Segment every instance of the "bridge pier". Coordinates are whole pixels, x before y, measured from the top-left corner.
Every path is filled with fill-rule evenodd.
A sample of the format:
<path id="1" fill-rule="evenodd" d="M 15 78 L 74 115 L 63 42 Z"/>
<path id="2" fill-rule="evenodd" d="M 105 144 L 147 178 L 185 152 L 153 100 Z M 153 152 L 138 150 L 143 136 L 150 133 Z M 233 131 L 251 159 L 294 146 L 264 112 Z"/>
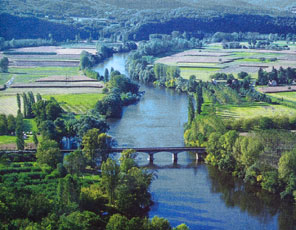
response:
<path id="1" fill-rule="evenodd" d="M 178 153 L 172 153 L 172 162 L 175 164 L 177 164 L 178 158 Z"/>
<path id="2" fill-rule="evenodd" d="M 150 164 L 153 164 L 154 158 L 154 154 L 152 153 L 148 153 L 149 157 L 148 158 Z"/>
<path id="3" fill-rule="evenodd" d="M 196 162 L 200 161 L 199 160 L 199 155 L 197 151 L 196 153 Z"/>

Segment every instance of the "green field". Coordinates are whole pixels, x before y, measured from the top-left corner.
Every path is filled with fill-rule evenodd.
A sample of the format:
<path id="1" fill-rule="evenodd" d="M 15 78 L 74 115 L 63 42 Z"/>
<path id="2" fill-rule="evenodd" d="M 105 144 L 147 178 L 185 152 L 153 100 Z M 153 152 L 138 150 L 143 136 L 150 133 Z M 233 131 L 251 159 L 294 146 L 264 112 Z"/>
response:
<path id="1" fill-rule="evenodd" d="M 64 110 L 68 112 L 72 112 L 78 114 L 82 114 L 86 112 L 90 109 L 94 108 L 94 107 L 98 100 L 102 100 L 105 95 L 103 94 L 98 93 L 96 94 L 74 94 L 48 95 L 44 95 L 43 98 L 48 99 L 50 99 L 50 97 L 54 97 L 60 104 Z"/>
<path id="2" fill-rule="evenodd" d="M 78 67 L 29 67 L 25 68 L 13 67 L 14 68 L 9 68 L 9 73 L 10 77 L 14 76 L 14 83 L 26 83 L 37 80 L 37 79 L 46 77 L 51 76 L 74 76 L 81 75 Z"/>
<path id="3" fill-rule="evenodd" d="M 18 111 L 16 96 L 0 96 L 0 114 L 4 114 L 8 115 L 11 114 L 16 116 L 17 114 L 17 109 Z"/>
<path id="4" fill-rule="evenodd" d="M 2 85 L 6 83 L 11 77 L 11 74 L 7 73 L 0 73 L 0 85 Z"/>
<path id="5" fill-rule="evenodd" d="M 237 52 L 232 52 L 233 55 L 239 57 L 266 57 L 264 58 L 271 57 L 275 57 L 283 55 L 284 54 L 278 53 L 274 53 L 266 51 L 267 52 L 250 52 L 247 50 L 243 51 Z"/>
<path id="6" fill-rule="evenodd" d="M 237 62 L 244 62 L 259 63 L 271 63 L 271 62 L 275 63 L 277 61 L 272 61 L 268 59 L 262 60 L 261 60 L 258 58 L 245 58 L 243 59 L 238 59 L 234 61 Z"/>
<path id="7" fill-rule="evenodd" d="M 291 115 L 295 115 L 296 110 L 293 108 L 287 107 L 283 105 L 271 105 L 271 104 L 256 102 L 258 103 L 245 103 L 241 105 L 224 105 L 218 106 L 217 110 L 217 114 L 221 115 L 223 117 L 245 118 L 249 118 L 259 116 L 270 116 L 268 117 L 276 116 L 280 116 L 284 115 L 287 116 Z"/>
<path id="8" fill-rule="evenodd" d="M 0 145 L 8 144 L 12 144 L 16 143 L 16 136 L 9 136 L 3 135 L 5 136 L 0 136 Z M 25 141 L 25 143 L 33 143 L 33 136 L 29 136 Z"/>
<path id="9" fill-rule="evenodd" d="M 209 81 L 210 79 L 210 75 L 216 74 L 214 73 L 219 70 L 221 70 L 218 68 L 180 68 L 181 72 L 181 76 L 185 79 L 190 79 L 188 78 L 192 75 L 194 75 L 198 78 L 197 79 L 204 81 Z"/>
<path id="10" fill-rule="evenodd" d="M 266 94 L 269 95 L 269 96 L 277 98 L 284 101 L 286 100 L 292 102 L 294 102 L 296 105 L 296 92 L 282 92 L 278 93 L 270 93 Z"/>

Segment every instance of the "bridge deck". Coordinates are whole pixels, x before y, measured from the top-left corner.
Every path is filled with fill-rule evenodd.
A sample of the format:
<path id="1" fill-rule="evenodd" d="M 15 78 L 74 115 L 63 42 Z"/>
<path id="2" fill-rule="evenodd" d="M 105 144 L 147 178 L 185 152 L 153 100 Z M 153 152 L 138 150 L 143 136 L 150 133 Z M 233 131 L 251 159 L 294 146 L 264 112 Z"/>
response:
<path id="1" fill-rule="evenodd" d="M 136 151 L 137 152 L 147 152 L 151 153 L 156 152 L 180 152 L 191 151 L 196 152 L 203 153 L 207 150 L 205 148 L 195 147 L 149 147 L 145 148 L 113 148 L 112 147 L 111 152 L 121 152 L 128 149 L 132 149 Z"/>
<path id="2" fill-rule="evenodd" d="M 164 152 L 178 153 L 181 152 L 189 151 L 201 153 L 205 153 L 206 149 L 207 148 L 193 147 L 161 147 L 139 148 L 125 147 L 123 148 L 113 148 L 109 151 L 112 153 L 121 152 L 128 149 L 132 149 L 136 151 L 137 152 L 151 153 Z M 0 153 L 35 153 L 36 151 L 36 149 L 33 149 L 29 150 L 0 150 Z M 62 153 L 67 153 L 75 151 L 75 149 L 71 149 L 67 150 L 61 150 Z"/>

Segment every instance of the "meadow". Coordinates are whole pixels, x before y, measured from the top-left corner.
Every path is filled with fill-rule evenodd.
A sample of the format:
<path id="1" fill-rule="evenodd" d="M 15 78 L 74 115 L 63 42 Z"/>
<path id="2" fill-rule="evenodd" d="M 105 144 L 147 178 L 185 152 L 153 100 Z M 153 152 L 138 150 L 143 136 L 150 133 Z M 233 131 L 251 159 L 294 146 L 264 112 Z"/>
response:
<path id="1" fill-rule="evenodd" d="M 217 114 L 223 117 L 228 118 L 250 118 L 260 116 L 266 116 L 270 117 L 275 116 L 281 116 L 285 115 L 287 116 L 291 115 L 295 115 L 295 108 L 284 106 L 286 105 L 273 105 L 265 103 L 255 102 L 257 103 L 246 103 L 239 105 L 221 105 L 217 107 Z"/>
<path id="2" fill-rule="evenodd" d="M 70 94 L 48 95 L 44 95 L 43 98 L 48 99 L 52 97 L 54 97 L 60 104 L 63 109 L 67 112 L 72 112 L 76 114 L 83 114 L 87 112 L 90 109 L 94 108 L 94 107 L 97 102 L 98 101 L 103 99 L 105 95 L 104 94 L 96 93 L 98 94 L 91 93 L 93 94 Z"/>

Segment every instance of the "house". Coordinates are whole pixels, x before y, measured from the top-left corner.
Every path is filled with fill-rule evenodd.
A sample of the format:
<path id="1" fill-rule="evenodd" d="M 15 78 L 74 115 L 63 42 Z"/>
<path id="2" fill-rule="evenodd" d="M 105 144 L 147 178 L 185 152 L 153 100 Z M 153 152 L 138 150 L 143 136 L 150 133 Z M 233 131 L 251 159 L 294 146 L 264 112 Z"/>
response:
<path id="1" fill-rule="evenodd" d="M 277 82 L 275 80 L 271 80 L 268 82 L 268 86 L 277 86 Z"/>

